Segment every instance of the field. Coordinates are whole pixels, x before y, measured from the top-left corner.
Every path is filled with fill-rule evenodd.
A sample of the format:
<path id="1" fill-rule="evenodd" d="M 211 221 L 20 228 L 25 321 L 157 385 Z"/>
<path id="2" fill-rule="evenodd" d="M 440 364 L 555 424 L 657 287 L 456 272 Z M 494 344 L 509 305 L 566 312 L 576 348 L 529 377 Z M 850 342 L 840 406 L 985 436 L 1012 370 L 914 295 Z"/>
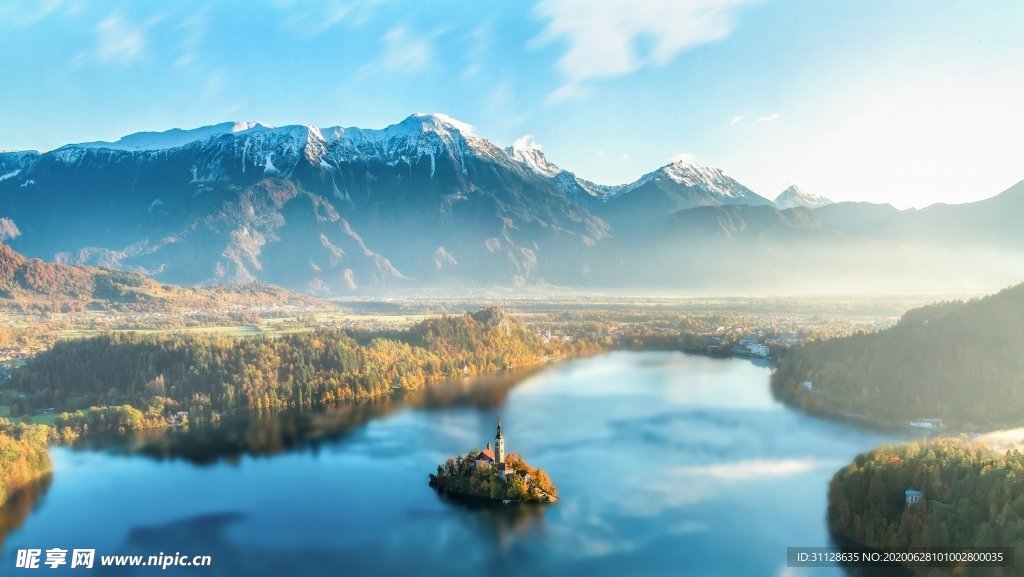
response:
<path id="1" fill-rule="evenodd" d="M 56 418 L 56 414 L 40 414 L 38 415 L 20 417 L 19 421 L 34 424 L 38 424 L 53 425 Z M 11 407 L 8 405 L 0 405 L 0 418 L 10 418 L 10 413 Z"/>

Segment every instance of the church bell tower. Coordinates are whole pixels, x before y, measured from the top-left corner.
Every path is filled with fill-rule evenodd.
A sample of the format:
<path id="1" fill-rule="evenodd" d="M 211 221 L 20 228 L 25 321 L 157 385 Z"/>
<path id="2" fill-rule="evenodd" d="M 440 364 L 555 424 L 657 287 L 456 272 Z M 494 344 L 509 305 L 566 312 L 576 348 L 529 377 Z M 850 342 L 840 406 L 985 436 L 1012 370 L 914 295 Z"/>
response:
<path id="1" fill-rule="evenodd" d="M 494 450 L 495 460 L 498 465 L 504 463 L 505 457 L 505 444 L 501 426 L 500 414 L 498 418 L 497 430 L 495 438 Z"/>

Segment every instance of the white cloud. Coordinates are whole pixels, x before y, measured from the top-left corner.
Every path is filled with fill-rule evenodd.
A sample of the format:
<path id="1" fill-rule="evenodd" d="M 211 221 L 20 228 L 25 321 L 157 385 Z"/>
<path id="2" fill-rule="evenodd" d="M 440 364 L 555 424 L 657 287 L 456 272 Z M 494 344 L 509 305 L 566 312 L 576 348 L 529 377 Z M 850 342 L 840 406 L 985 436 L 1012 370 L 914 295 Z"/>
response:
<path id="1" fill-rule="evenodd" d="M 720 480 L 731 481 L 740 481 L 770 477 L 786 477 L 802 474 L 813 470 L 822 464 L 811 458 L 791 459 L 774 460 L 760 459 L 710 465 L 688 467 L 678 469 L 677 473 L 687 476 L 709 477 Z"/>
<path id="2" fill-rule="evenodd" d="M 542 150 L 542 146 L 536 142 L 532 134 L 526 134 L 515 140 L 512 147 L 519 150 Z"/>
<path id="3" fill-rule="evenodd" d="M 382 36 L 383 52 L 375 64 L 391 70 L 415 71 L 423 68 L 432 60 L 434 51 L 432 43 L 432 36 L 418 34 L 403 25 L 397 25 Z"/>
<path id="4" fill-rule="evenodd" d="M 622 160 L 624 161 L 628 161 L 631 159 L 631 155 L 628 153 L 624 153 L 621 157 Z"/>
<path id="5" fill-rule="evenodd" d="M 97 34 L 96 56 L 100 61 L 128 63 L 135 61 L 140 57 L 147 44 L 147 40 L 145 26 L 135 24 L 123 18 L 119 15 L 114 14 L 99 23 L 96 30 Z"/>
<path id="6" fill-rule="evenodd" d="M 14 221 L 5 217 L 0 217 L 0 241 L 8 241 L 17 238 L 21 233 Z"/>
<path id="7" fill-rule="evenodd" d="M 224 68 L 220 68 L 210 73 L 204 82 L 203 87 L 203 96 L 208 100 L 215 99 L 221 95 L 226 85 L 227 75 Z"/>
<path id="8" fill-rule="evenodd" d="M 303 38 L 314 38 L 328 31 L 353 15 L 355 7 L 352 3 L 334 1 L 322 6 L 310 7 L 305 3 L 300 7 L 287 5 L 288 15 L 283 22 L 283 26 Z"/>
<path id="9" fill-rule="evenodd" d="M 586 86 L 591 80 L 629 74 L 642 68 L 665 65 L 682 51 L 726 37 L 733 31 L 736 7 L 750 0 L 650 0 L 643 2 L 624 0 L 542 0 L 535 9 L 536 14 L 548 23 L 533 41 L 534 46 L 546 46 L 553 43 L 564 43 L 566 50 L 556 64 L 565 82 L 548 97 L 554 102 L 580 96 L 586 93 Z"/>
<path id="10" fill-rule="evenodd" d="M 516 129 L 525 123 L 529 116 L 524 107 L 523 101 L 518 98 L 516 85 L 509 79 L 505 78 L 488 88 L 481 88 L 487 92 L 482 101 L 486 108 L 486 115 L 490 117 L 491 126 L 510 131 Z"/>
<path id="11" fill-rule="evenodd" d="M 47 0 L 35 2 L 15 1 L 0 3 L 0 24 L 16 27 L 23 27 L 32 26 L 55 12 L 64 4 L 63 0 Z"/>
<path id="12" fill-rule="evenodd" d="M 680 507 L 725 497 L 736 490 L 735 486 L 772 479 L 783 479 L 838 465 L 829 461 L 823 461 L 808 457 L 769 459 L 761 458 L 718 463 L 672 467 L 655 476 L 637 477 L 631 479 L 632 494 L 617 500 L 625 515 L 648 516 L 672 508 Z M 678 487 L 686 487 L 686 491 L 680 491 Z"/>
<path id="13" fill-rule="evenodd" d="M 144 54 L 148 44 L 148 29 L 160 21 L 160 17 L 152 18 L 142 23 L 136 23 L 124 17 L 119 12 L 115 12 L 98 23 L 95 28 L 95 45 L 90 49 L 79 53 L 74 57 L 72 64 L 78 66 L 91 63 L 128 65 L 140 60 Z"/>
<path id="14" fill-rule="evenodd" d="M 209 22 L 208 9 L 204 8 L 193 13 L 183 20 L 175 29 L 182 34 L 179 46 L 179 53 L 174 65 L 179 68 L 186 68 L 195 63 L 199 56 L 199 47 L 206 35 Z"/>
<path id="15" fill-rule="evenodd" d="M 599 158 L 604 158 L 605 154 L 605 150 L 602 148 L 603 149 L 598 149 L 595 154 Z"/>
<path id="16" fill-rule="evenodd" d="M 343 23 L 349 28 L 358 28 L 368 23 L 374 16 L 377 8 L 387 0 L 271 0 L 271 6 L 282 13 L 282 27 L 302 38 L 308 39 L 317 37 Z"/>
<path id="17" fill-rule="evenodd" d="M 462 38 L 462 41 L 468 45 L 465 51 L 466 64 L 461 74 L 462 78 L 471 78 L 477 76 L 485 69 L 487 53 L 490 49 L 493 42 L 494 28 L 493 19 L 489 19 L 480 24 Z"/>
<path id="18" fill-rule="evenodd" d="M 759 123 L 772 122 L 781 119 L 781 114 L 776 112 L 769 115 L 757 118 L 754 122 Z"/>
<path id="19" fill-rule="evenodd" d="M 730 128 L 741 122 L 745 119 L 745 115 L 736 115 L 731 119 L 730 124 L 729 123 Z"/>
<path id="20" fill-rule="evenodd" d="M 697 158 L 694 154 L 687 152 L 681 152 L 674 155 L 670 158 L 670 162 L 675 163 L 679 162 L 689 164 L 697 164 Z"/>

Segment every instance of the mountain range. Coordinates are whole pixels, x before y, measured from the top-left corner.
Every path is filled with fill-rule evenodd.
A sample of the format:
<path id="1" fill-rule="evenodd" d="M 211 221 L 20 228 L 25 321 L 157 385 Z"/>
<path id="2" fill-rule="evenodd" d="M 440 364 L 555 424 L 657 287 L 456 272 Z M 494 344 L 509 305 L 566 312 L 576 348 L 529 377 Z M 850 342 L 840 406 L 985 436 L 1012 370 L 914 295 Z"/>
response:
<path id="1" fill-rule="evenodd" d="M 267 282 L 317 295 L 511 287 L 546 290 L 552 286 L 592 290 L 713 290 L 836 291 L 864 285 L 877 290 L 957 290 L 1009 285 L 1024 253 L 1024 229 L 1015 222 L 1024 204 L 1024 182 L 985 202 L 900 211 L 888 205 L 836 203 L 792 186 L 771 202 L 718 169 L 683 161 L 667 164 L 628 184 L 611 186 L 590 182 L 550 162 L 538 148 L 522 141 L 504 149 L 478 135 L 470 125 L 440 114 L 416 114 L 383 129 L 300 126 L 271 127 L 257 122 L 226 123 L 190 130 L 137 133 L 113 142 L 74 143 L 49 152 L 0 152 L 0 241 L 31 257 L 147 274 L 161 281 L 186 284 Z"/>

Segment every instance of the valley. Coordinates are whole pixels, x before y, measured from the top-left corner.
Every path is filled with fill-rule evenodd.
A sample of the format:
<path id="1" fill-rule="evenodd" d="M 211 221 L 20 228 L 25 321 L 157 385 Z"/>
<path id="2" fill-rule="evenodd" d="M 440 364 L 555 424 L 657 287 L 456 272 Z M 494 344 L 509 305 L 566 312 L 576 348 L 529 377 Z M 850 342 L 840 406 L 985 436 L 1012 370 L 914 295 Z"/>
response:
<path id="1" fill-rule="evenodd" d="M 523 3 L 298 1 L 0 2 L 0 371 L 0 574 L 219 577 L 593 576 L 943 577 L 1024 575 L 1024 179 L 1024 3 L 705 0 L 529 0 Z"/>

